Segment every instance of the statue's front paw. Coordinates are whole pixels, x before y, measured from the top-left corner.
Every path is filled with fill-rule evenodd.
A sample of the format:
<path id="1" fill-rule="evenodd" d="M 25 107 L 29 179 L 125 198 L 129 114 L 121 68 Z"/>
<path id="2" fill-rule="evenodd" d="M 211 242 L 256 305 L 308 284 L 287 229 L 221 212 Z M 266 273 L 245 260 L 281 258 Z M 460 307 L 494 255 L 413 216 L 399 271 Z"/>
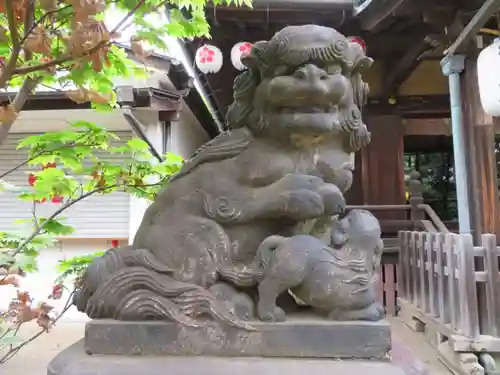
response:
<path id="1" fill-rule="evenodd" d="M 298 220 L 302 220 L 316 218 L 322 216 L 324 213 L 324 209 L 323 198 L 317 193 L 307 190 L 297 190 L 295 191 L 289 191 L 280 194 L 279 198 L 284 206 L 284 210 L 287 215 L 293 219 Z"/>
<path id="2" fill-rule="evenodd" d="M 260 320 L 267 322 L 282 322 L 286 320 L 286 315 L 283 309 L 279 308 L 280 307 L 275 307 L 273 311 L 261 311 L 261 309 L 259 309 L 258 313 Z"/>
<path id="3" fill-rule="evenodd" d="M 385 317 L 385 310 L 381 304 L 377 302 L 375 302 L 364 309 L 354 310 L 337 310 L 333 311 L 329 314 L 329 318 L 333 320 L 345 321 L 348 320 L 376 321 L 378 321 Z"/>
<path id="4" fill-rule="evenodd" d="M 324 183 L 322 179 L 318 177 L 310 175 L 293 173 L 286 174 L 277 184 L 282 191 L 286 191 L 305 190 L 315 191 L 319 189 Z"/>
<path id="5" fill-rule="evenodd" d="M 323 200 L 324 206 L 324 213 L 327 215 L 335 215 L 340 214 L 344 212 L 346 207 L 346 202 L 344 197 L 342 193 L 338 187 L 332 184 L 326 184 L 317 191 L 321 196 Z"/>
<path id="6" fill-rule="evenodd" d="M 375 308 L 377 312 L 377 320 L 383 319 L 386 315 L 386 310 L 384 306 L 381 303 L 377 302 L 375 304 Z"/>

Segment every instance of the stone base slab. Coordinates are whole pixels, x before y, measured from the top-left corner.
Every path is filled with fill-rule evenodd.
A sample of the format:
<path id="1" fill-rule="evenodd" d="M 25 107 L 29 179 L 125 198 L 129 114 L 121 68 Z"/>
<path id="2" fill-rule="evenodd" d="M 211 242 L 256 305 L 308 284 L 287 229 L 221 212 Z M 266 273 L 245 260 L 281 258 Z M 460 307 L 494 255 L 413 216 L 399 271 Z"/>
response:
<path id="1" fill-rule="evenodd" d="M 231 358 L 213 357 L 188 357 L 174 356 L 168 357 L 128 356 L 113 356 L 91 355 L 85 354 L 82 340 L 58 354 L 56 358 L 49 364 L 47 375 L 163 375 L 167 374 L 184 375 L 283 375 L 302 375 L 306 374 L 323 375 L 341 374 L 358 375 L 405 375 L 404 371 L 400 368 L 387 362 L 379 361 L 289 358 L 263 358 L 235 357 Z"/>
<path id="2" fill-rule="evenodd" d="M 375 322 L 362 322 L 358 321 L 340 322 L 302 318 L 292 318 L 282 323 L 268 323 L 258 322 L 252 323 L 256 331 L 247 331 L 213 323 L 201 328 L 187 327 L 167 322 L 129 322 L 105 320 L 97 320 L 87 323 L 85 335 L 85 350 L 87 354 L 114 355 L 192 356 L 199 355 L 233 357 L 281 357 L 351 359 L 387 359 L 391 346 L 390 324 L 385 321 Z"/>

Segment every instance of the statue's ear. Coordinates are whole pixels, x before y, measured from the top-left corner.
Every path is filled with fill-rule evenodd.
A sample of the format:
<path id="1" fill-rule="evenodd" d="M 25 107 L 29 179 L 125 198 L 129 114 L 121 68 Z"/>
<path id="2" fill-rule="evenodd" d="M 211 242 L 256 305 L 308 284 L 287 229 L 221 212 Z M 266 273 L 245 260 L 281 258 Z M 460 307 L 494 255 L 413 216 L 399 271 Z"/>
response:
<path id="1" fill-rule="evenodd" d="M 253 52 L 253 48 L 252 51 L 248 54 L 244 56 L 241 57 L 241 62 L 247 67 L 252 70 L 255 70 L 259 68 L 259 61 L 258 56 L 256 56 Z"/>
<path id="2" fill-rule="evenodd" d="M 372 65 L 373 65 L 374 61 L 371 57 L 363 56 L 356 61 L 352 70 L 352 73 L 359 73 L 369 69 Z"/>
<path id="3" fill-rule="evenodd" d="M 250 52 L 248 55 L 242 57 L 241 60 L 244 65 L 253 71 L 261 71 L 266 69 L 268 64 L 269 59 L 271 52 L 272 46 L 269 42 L 265 41 L 259 41 L 254 43 Z"/>

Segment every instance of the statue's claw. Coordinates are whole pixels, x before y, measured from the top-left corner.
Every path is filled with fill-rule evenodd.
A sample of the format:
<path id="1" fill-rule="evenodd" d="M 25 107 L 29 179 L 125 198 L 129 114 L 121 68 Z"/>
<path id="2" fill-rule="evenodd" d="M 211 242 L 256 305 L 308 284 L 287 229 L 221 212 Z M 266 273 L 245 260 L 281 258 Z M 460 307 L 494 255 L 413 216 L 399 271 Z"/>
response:
<path id="1" fill-rule="evenodd" d="M 280 194 L 280 199 L 284 206 L 284 211 L 290 216 L 297 220 L 313 218 L 316 218 L 323 215 L 324 211 L 323 199 L 318 193 L 306 189 L 302 190 L 288 191 Z"/>
<path id="2" fill-rule="evenodd" d="M 346 202 L 342 193 L 338 187 L 332 184 L 326 184 L 317 191 L 321 196 L 323 200 L 324 206 L 324 210 L 326 215 L 335 215 L 340 214 L 344 212 L 346 207 Z"/>
<path id="3" fill-rule="evenodd" d="M 286 320 L 286 315 L 283 309 L 279 308 L 280 307 L 275 307 L 273 311 L 263 310 L 262 311 L 260 307 L 259 306 L 258 311 L 259 318 L 263 321 L 268 322 L 282 322 Z"/>

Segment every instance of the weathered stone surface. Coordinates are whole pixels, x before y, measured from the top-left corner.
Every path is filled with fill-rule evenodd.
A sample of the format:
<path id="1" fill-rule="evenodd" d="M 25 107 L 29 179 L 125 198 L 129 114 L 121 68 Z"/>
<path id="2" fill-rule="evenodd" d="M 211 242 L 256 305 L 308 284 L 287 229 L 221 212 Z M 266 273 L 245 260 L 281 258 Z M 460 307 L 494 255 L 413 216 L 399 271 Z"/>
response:
<path id="1" fill-rule="evenodd" d="M 88 355 L 84 353 L 83 340 L 61 352 L 48 366 L 48 375 L 163 375 L 167 374 L 184 375 L 283 375 L 302 375 L 306 374 L 323 375 L 341 374 L 356 375 L 404 375 L 404 371 L 400 368 L 387 362 L 379 361 L 349 360 L 344 361 L 319 359 L 282 358 L 236 358 L 206 357 L 202 356 L 194 357 L 182 357 L 176 356 L 158 357 L 134 356 L 130 357 L 116 356 Z"/>
<path id="2" fill-rule="evenodd" d="M 168 322 L 128 322 L 108 320 L 97 320 L 89 322 L 86 327 L 85 344 L 86 352 L 92 354 L 125 355 L 167 355 L 184 356 L 189 355 L 276 357 L 342 358 L 385 359 L 391 347 L 390 325 L 386 321 L 373 322 L 351 321 L 345 322 L 327 321 L 302 317 L 289 320 L 283 323 L 269 323 L 257 322 L 253 325 L 256 331 L 247 331 L 215 323 L 203 328 L 195 328 Z"/>
<path id="3" fill-rule="evenodd" d="M 126 321 L 167 320 L 190 326 L 197 325 L 196 319 L 210 314 L 213 320 L 246 329 L 245 319 L 254 315 L 264 321 L 283 321 L 295 307 L 276 306 L 276 299 L 288 290 L 321 315 L 334 320 L 380 320 L 384 309 L 377 303 L 374 283 L 381 255 L 380 226 L 374 216 L 363 210 L 351 211 L 344 216 L 346 204 L 344 194 L 353 183 L 353 153 L 370 143 L 370 133 L 363 122 L 361 108 L 365 104 L 369 90 L 361 75 L 374 63 L 362 48 L 332 28 L 315 25 L 292 25 L 280 30 L 270 40 L 256 42 L 241 62 L 248 67 L 234 82 L 234 101 L 227 111 L 228 130 L 200 147 L 157 196 L 146 212 L 131 245 L 121 249 L 111 249 L 87 268 L 74 298 L 77 308 L 93 319 L 113 319 Z"/>

